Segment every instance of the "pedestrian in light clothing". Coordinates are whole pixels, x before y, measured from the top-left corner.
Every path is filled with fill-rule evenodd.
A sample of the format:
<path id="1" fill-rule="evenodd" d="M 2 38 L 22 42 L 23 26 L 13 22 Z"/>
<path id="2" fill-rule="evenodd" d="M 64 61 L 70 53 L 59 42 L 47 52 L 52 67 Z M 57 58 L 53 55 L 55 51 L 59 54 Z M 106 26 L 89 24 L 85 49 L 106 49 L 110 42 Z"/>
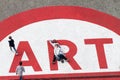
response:
<path id="1" fill-rule="evenodd" d="M 54 64 L 56 60 L 61 61 L 63 64 L 65 59 L 67 62 L 68 60 L 65 56 L 59 43 L 55 40 L 51 40 L 49 41 L 50 43 L 54 48 L 54 53 L 53 62 Z"/>
<path id="2" fill-rule="evenodd" d="M 25 70 L 23 66 L 22 67 L 22 62 L 20 60 L 19 64 L 16 69 L 16 75 L 20 76 L 19 77 L 19 80 L 23 80 L 23 76 L 22 78 L 23 75 L 23 72 L 25 72 Z"/>
<path id="3" fill-rule="evenodd" d="M 10 49 L 12 52 L 12 47 L 16 53 L 17 56 L 17 51 L 15 47 L 14 40 L 13 38 L 12 40 L 12 36 L 9 36 L 9 42 L 8 40 Z"/>

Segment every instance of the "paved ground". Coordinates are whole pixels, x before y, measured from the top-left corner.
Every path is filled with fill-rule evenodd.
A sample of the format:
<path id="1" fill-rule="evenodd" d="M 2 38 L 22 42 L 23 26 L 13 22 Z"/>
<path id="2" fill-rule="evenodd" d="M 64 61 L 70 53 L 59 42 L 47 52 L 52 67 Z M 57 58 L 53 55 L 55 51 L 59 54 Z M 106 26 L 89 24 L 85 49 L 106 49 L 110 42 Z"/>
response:
<path id="1" fill-rule="evenodd" d="M 18 13 L 28 10 L 35 8 L 37 8 L 47 6 L 65 5 L 80 6 L 81 6 L 94 9 L 100 11 L 101 11 L 108 14 L 112 15 L 118 18 L 120 18 L 120 0 L 0 0 L 0 21 L 1 21 L 8 18 L 9 17 Z M 59 79 L 53 79 L 56 80 L 61 80 Z M 68 79 L 63 79 L 66 80 L 70 80 Z M 118 76 L 117 76 L 118 78 L 120 77 Z M 81 78 L 84 79 L 84 78 L 85 77 Z M 77 78 L 75 79 L 77 80 Z M 52 78 L 51 80 L 53 80 Z M 108 77 L 109 79 L 109 76 Z"/>
<path id="2" fill-rule="evenodd" d="M 68 5 L 81 6 L 90 8 L 101 11 L 114 16 L 118 18 L 120 18 L 120 0 L 0 0 L 0 20 L 3 20 L 9 17 L 10 16 L 14 15 L 21 12 L 35 8 L 46 6 L 61 5 Z"/>

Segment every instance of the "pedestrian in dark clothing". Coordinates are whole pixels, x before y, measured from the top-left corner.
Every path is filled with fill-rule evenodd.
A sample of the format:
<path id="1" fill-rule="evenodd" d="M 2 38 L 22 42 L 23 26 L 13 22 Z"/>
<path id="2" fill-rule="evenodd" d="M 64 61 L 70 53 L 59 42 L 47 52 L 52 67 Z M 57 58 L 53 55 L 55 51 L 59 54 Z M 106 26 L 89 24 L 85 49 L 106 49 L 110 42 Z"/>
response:
<path id="1" fill-rule="evenodd" d="M 10 49 L 12 52 L 12 48 L 13 48 L 17 55 L 17 51 L 15 47 L 14 41 L 10 35 L 9 37 L 9 42 L 8 40 Z"/>

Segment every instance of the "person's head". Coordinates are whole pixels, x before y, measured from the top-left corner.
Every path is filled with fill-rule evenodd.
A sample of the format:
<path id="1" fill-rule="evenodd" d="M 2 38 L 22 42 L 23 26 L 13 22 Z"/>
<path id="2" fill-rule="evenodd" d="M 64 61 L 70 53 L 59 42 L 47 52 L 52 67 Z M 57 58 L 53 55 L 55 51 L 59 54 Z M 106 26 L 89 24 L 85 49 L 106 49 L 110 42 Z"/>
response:
<path id="1" fill-rule="evenodd" d="M 59 44 L 55 44 L 55 47 L 60 47 Z"/>
<path id="2" fill-rule="evenodd" d="M 22 61 L 20 61 L 19 63 L 20 67 L 22 65 Z"/>
<path id="3" fill-rule="evenodd" d="M 12 39 L 12 36 L 7 37 L 10 39 Z"/>

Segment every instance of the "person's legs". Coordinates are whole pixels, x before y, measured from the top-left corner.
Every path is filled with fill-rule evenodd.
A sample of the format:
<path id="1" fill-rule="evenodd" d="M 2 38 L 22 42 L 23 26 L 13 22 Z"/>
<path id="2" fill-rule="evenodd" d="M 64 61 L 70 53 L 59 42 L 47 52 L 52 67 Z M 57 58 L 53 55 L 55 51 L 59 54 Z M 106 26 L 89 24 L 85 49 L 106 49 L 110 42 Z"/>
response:
<path id="1" fill-rule="evenodd" d="M 20 76 L 20 80 L 23 80 L 22 77 L 23 76 Z"/>
<path id="2" fill-rule="evenodd" d="M 64 60 L 69 61 L 62 53 L 60 56 L 62 64 L 63 62 L 64 64 Z"/>
<path id="3" fill-rule="evenodd" d="M 64 58 L 62 54 L 59 54 L 60 60 L 63 64 L 64 62 Z"/>
<path id="4" fill-rule="evenodd" d="M 13 47 L 14 50 L 17 54 L 17 51 L 15 47 Z"/>
<path id="5" fill-rule="evenodd" d="M 56 56 L 54 54 L 53 58 L 53 62 L 54 64 L 56 60 Z"/>
<path id="6" fill-rule="evenodd" d="M 10 45 L 10 49 L 12 52 L 12 47 Z"/>
<path id="7" fill-rule="evenodd" d="M 63 55 L 61 53 L 61 59 L 67 60 L 67 58 Z"/>

